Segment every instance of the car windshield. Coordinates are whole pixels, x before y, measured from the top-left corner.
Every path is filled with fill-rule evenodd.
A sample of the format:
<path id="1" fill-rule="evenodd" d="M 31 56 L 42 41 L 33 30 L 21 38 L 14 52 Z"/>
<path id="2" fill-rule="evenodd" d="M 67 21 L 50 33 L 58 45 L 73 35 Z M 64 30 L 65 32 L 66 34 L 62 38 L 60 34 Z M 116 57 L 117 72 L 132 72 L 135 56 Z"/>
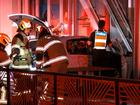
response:
<path id="1" fill-rule="evenodd" d="M 88 39 L 69 39 L 71 40 L 67 40 L 67 50 L 69 54 L 78 54 L 83 55 L 84 53 L 84 55 L 89 53 L 89 48 L 87 43 Z"/>

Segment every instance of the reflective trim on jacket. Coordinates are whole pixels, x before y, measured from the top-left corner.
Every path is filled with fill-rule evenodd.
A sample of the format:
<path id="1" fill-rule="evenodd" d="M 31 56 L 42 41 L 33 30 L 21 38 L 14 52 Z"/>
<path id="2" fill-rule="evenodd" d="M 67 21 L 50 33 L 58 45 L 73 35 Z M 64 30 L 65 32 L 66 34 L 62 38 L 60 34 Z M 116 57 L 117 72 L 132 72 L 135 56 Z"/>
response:
<path id="1" fill-rule="evenodd" d="M 52 41 L 51 41 L 44 46 L 44 51 L 45 51 L 55 44 L 60 43 L 62 42 L 58 40 L 54 40 Z"/>
<path id="2" fill-rule="evenodd" d="M 19 66 L 12 65 L 12 68 L 17 69 L 30 69 L 31 65 L 17 65 Z"/>
<path id="3" fill-rule="evenodd" d="M 36 47 L 36 51 L 43 51 L 44 53 L 44 47 Z"/>
<path id="4" fill-rule="evenodd" d="M 96 31 L 95 33 L 95 37 L 94 48 L 97 49 L 105 49 L 106 48 L 107 40 L 107 32 L 103 31 Z"/>
<path id="5" fill-rule="evenodd" d="M 36 61 L 36 64 L 39 65 L 43 63 L 43 61 Z"/>
<path id="6" fill-rule="evenodd" d="M 47 50 L 47 49 L 55 44 L 60 43 L 62 42 L 58 40 L 55 40 L 51 41 L 48 43 L 43 47 L 38 47 L 40 46 L 36 47 L 36 51 L 43 51 L 43 52 Z"/>
<path id="7" fill-rule="evenodd" d="M 65 56 L 58 56 L 58 57 L 50 59 L 46 62 L 43 63 L 43 67 L 47 66 L 60 61 L 67 60 L 69 59 Z"/>

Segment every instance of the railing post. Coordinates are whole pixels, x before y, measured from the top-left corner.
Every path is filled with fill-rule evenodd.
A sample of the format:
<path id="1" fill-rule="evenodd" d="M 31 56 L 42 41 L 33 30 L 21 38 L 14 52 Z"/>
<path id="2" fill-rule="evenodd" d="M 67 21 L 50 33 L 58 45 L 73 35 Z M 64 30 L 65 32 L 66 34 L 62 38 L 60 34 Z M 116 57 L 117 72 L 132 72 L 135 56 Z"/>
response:
<path id="1" fill-rule="evenodd" d="M 33 91 L 32 89 L 33 95 L 33 99 L 34 105 L 38 105 L 37 90 L 37 76 L 33 76 L 33 85 L 34 83 L 33 87 Z"/>
<path id="2" fill-rule="evenodd" d="M 88 103 L 87 104 L 86 93 L 86 80 L 82 80 L 82 97 L 83 95 L 82 100 L 82 105 L 87 105 Z"/>
<path id="3" fill-rule="evenodd" d="M 10 94 L 10 69 L 6 69 L 7 75 L 7 105 L 11 105 Z"/>
<path id="4" fill-rule="evenodd" d="M 57 77 L 58 76 L 54 75 L 54 105 L 57 105 Z"/>
<path id="5" fill-rule="evenodd" d="M 115 90 L 116 100 L 116 105 L 119 105 L 119 85 L 118 87 L 119 83 L 117 79 L 115 82 L 115 88 L 116 86 Z"/>

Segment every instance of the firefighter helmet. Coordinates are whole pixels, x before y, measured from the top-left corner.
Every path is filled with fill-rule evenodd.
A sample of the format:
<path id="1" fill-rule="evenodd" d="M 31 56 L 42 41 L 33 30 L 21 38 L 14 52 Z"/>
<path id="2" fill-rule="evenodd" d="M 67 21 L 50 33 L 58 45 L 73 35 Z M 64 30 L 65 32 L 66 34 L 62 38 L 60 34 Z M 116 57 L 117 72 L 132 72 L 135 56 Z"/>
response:
<path id="1" fill-rule="evenodd" d="M 0 33 L 0 43 L 5 46 L 9 45 L 7 44 L 11 42 L 11 38 L 10 40 L 9 36 L 4 33 Z"/>
<path id="2" fill-rule="evenodd" d="M 41 27 L 40 25 L 36 27 L 36 30 L 38 33 L 37 37 L 39 38 L 43 36 L 50 36 L 51 34 L 48 29 L 49 28 L 46 28 L 42 26 Z"/>
<path id="3" fill-rule="evenodd" d="M 32 25 L 30 20 L 26 18 L 24 18 L 24 20 L 23 18 L 19 24 L 19 28 L 22 30 L 24 30 L 28 28 L 32 28 Z"/>

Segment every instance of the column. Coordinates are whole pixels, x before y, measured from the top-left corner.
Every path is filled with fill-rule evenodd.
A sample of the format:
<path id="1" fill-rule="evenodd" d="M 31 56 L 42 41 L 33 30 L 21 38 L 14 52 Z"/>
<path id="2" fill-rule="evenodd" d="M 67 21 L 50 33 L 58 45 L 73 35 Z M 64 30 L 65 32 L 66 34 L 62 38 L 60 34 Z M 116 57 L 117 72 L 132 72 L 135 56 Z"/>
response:
<path id="1" fill-rule="evenodd" d="M 72 31 L 72 2 L 71 1 L 73 0 L 68 0 L 68 35 L 71 36 L 72 34 L 71 29 Z"/>
<path id="2" fill-rule="evenodd" d="M 8 15 L 12 14 L 12 0 L 0 0 L 0 31 L 1 33 L 5 33 L 8 34 L 12 39 L 12 22 L 9 20 Z"/>
<path id="3" fill-rule="evenodd" d="M 47 0 L 47 20 L 49 25 L 51 25 L 51 0 Z"/>
<path id="4" fill-rule="evenodd" d="M 29 0 L 22 0 L 22 9 L 23 11 L 22 12 L 26 14 L 29 14 Z"/>
<path id="5" fill-rule="evenodd" d="M 133 64 L 134 68 L 133 66 L 134 74 L 134 78 L 136 79 L 140 79 L 140 1 L 139 0 L 135 0 L 135 5 L 134 12 L 135 16 L 133 17 L 135 17 L 134 28 L 134 42 L 133 57 Z"/>
<path id="6" fill-rule="evenodd" d="M 35 7 L 35 16 L 39 17 L 39 4 L 40 6 L 39 0 L 36 0 Z"/>

